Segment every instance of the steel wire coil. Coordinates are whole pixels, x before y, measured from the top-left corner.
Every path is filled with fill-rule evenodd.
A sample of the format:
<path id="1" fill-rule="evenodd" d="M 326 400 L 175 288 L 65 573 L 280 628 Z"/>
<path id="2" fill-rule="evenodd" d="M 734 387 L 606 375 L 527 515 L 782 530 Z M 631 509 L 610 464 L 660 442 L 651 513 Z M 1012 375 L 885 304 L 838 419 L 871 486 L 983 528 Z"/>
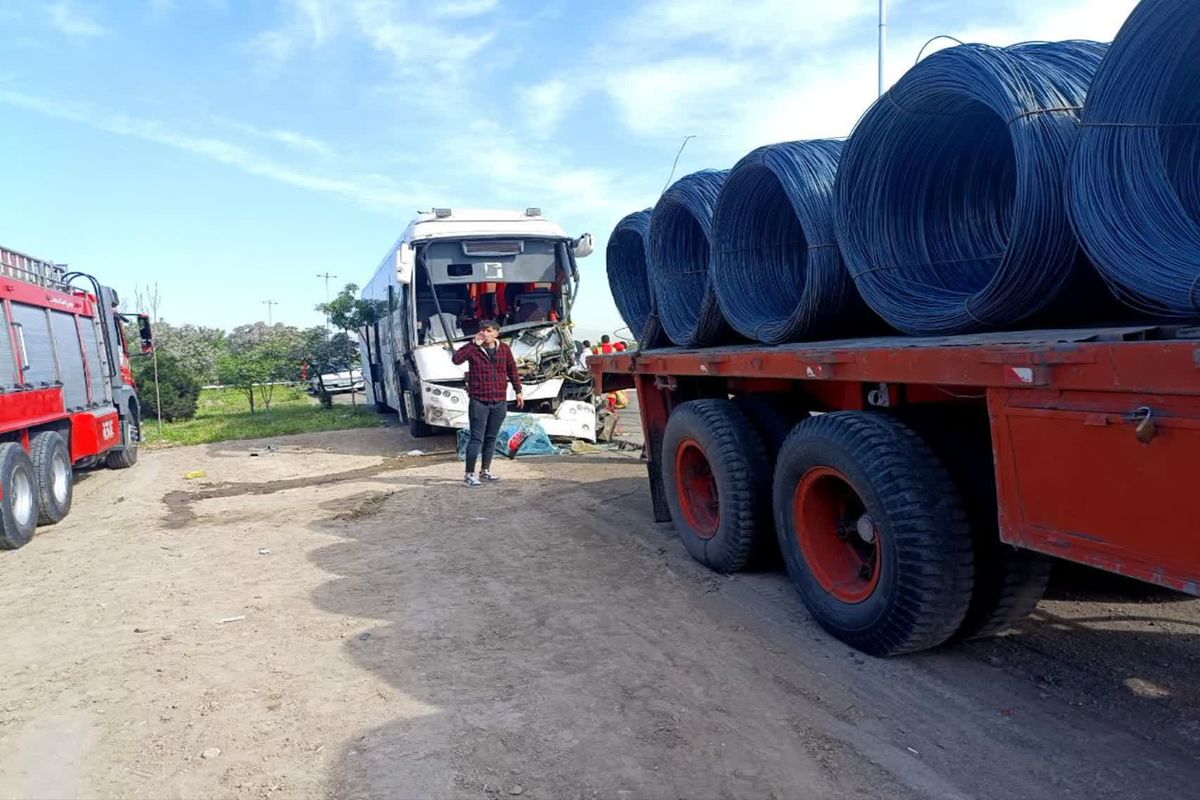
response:
<path id="1" fill-rule="evenodd" d="M 726 171 L 704 170 L 683 177 L 670 186 L 658 201 L 652 213 L 650 275 L 660 321 L 667 336 L 677 345 L 684 347 L 700 347 L 715 344 L 731 336 L 732 332 L 722 314 L 710 280 L 710 242 L 713 214 L 719 191 L 727 175 Z"/>
<path id="2" fill-rule="evenodd" d="M 712 281 L 722 312 L 733 329 L 749 339 L 775 344 L 851 333 L 867 313 L 837 245 L 833 214 L 833 188 L 843 143 L 835 139 L 770 144 L 750 152 L 732 168 L 721 189 L 714 216 L 712 240 Z"/>
<path id="3" fill-rule="evenodd" d="M 996 47 L 969 43 L 937 52 L 917 64 L 864 114 L 843 149 L 835 191 L 835 216 L 841 251 L 864 300 L 894 328 L 915 335 L 940 335 L 1014 326 L 1054 303 L 1066 289 L 1086 285 L 1077 272 L 1079 248 L 1066 209 L 1064 178 L 1077 133 L 1078 112 L 1106 46 L 1095 42 L 1069 41 Z M 1072 304 L 1094 304 L 1096 297 L 1071 297 Z"/>
<path id="4" fill-rule="evenodd" d="M 1118 298 L 1142 312 L 1158 316 L 1200 319 L 1200 68 L 1200 10 L 1194 0 L 1143 0 L 1128 18 L 1099 67 L 1083 109 L 1081 130 L 1072 161 L 1068 190 L 1073 222 L 1087 254 Z"/>
<path id="5" fill-rule="evenodd" d="M 643 350 L 662 343 L 662 334 L 656 309 L 655 298 L 650 286 L 648 271 L 650 240 L 651 209 L 630 213 L 620 220 L 610 235 L 606 251 L 606 268 L 611 294 L 624 322 Z"/>

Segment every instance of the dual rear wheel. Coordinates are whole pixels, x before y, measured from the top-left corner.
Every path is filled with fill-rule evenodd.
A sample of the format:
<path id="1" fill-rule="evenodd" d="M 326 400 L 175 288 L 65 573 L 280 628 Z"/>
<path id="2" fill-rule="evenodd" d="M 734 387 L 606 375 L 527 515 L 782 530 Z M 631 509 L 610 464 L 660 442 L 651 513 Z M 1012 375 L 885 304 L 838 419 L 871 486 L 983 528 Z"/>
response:
<path id="1" fill-rule="evenodd" d="M 932 448 L 908 426 L 882 413 L 838 412 L 813 416 L 794 426 L 772 460 L 758 425 L 733 401 L 710 399 L 681 404 L 672 412 L 664 438 L 662 463 L 668 503 L 678 532 L 692 556 L 720 573 L 738 570 L 773 535 L 797 591 L 816 620 L 834 636 L 871 655 L 887 656 L 929 648 L 951 639 L 998 632 L 1031 610 L 1044 588 L 1045 572 L 1039 559 L 1001 545 L 994 531 L 973 531 L 955 482 Z"/>
<path id="2" fill-rule="evenodd" d="M 69 514 L 73 496 L 73 477 L 71 460 L 66 441 L 58 432 L 42 431 L 31 437 L 28 453 L 17 441 L 0 444 L 0 549 L 16 549 L 31 541 L 38 524 L 54 524 Z"/>

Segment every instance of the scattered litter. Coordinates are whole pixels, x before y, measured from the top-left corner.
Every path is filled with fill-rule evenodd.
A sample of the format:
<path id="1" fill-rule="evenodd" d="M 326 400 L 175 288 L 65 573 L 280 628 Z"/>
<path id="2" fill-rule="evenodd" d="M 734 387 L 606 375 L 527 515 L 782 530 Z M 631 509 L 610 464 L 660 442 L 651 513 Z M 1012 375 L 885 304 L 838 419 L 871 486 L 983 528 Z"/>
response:
<path id="1" fill-rule="evenodd" d="M 407 451 L 404 455 L 411 457 L 422 456 L 426 455 L 425 451 L 418 449 L 412 449 L 414 450 Z"/>
<path id="2" fill-rule="evenodd" d="M 136 634 L 146 633 L 149 632 L 149 629 L 136 627 L 132 630 Z"/>
<path id="3" fill-rule="evenodd" d="M 517 796 L 521 795 L 525 791 L 523 787 L 519 785 L 515 785 L 509 790 L 509 794 L 513 796 Z"/>
<path id="4" fill-rule="evenodd" d="M 1001 717 L 1007 718 L 1011 718 L 1015 715 L 1015 711 L 1011 708 L 1001 708 L 999 711 Z"/>
<path id="5" fill-rule="evenodd" d="M 244 615 L 239 615 L 223 618 L 218 620 L 218 624 L 222 624 L 234 622 L 243 620 L 247 617 Z"/>
<path id="6" fill-rule="evenodd" d="M 916 756 L 919 756 L 920 754 L 918 750 L 912 747 L 906 747 L 906 750 Z"/>
<path id="7" fill-rule="evenodd" d="M 569 446 L 569 449 L 572 454 L 593 454 L 603 452 L 603 448 L 597 446 L 583 440 L 573 440 Z"/>
<path id="8" fill-rule="evenodd" d="M 360 634 L 358 638 L 361 641 L 365 641 L 371 639 L 371 635 L 369 632 L 365 632 Z"/>
<path id="9" fill-rule="evenodd" d="M 210 759 L 215 758 L 221 755 L 221 750 L 215 747 L 206 749 L 201 753 L 201 758 L 206 759 Z"/>
<path id="10" fill-rule="evenodd" d="M 190 480 L 204 478 L 208 475 L 205 470 L 194 470 L 188 472 L 184 474 L 185 479 Z"/>
<path id="11" fill-rule="evenodd" d="M 259 548 L 257 552 L 260 555 L 270 555 L 272 551 L 268 548 Z"/>

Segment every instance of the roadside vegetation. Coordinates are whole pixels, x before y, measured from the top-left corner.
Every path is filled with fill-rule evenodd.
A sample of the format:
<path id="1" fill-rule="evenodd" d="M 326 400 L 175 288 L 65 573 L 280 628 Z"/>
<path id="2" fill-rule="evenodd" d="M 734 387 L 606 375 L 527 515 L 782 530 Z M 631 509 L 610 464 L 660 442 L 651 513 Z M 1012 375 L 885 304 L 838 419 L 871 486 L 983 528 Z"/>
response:
<path id="1" fill-rule="evenodd" d="M 301 389 L 290 386 L 277 386 L 269 411 L 258 406 L 252 413 L 246 394 L 236 389 L 202 389 L 199 395 L 195 415 L 190 419 L 163 423 L 163 432 L 159 435 L 157 420 L 150 418 L 144 420 L 145 445 L 150 448 L 202 444 L 231 440 L 249 439 L 314 432 L 380 426 L 383 418 L 370 407 L 337 404 L 326 409 Z"/>

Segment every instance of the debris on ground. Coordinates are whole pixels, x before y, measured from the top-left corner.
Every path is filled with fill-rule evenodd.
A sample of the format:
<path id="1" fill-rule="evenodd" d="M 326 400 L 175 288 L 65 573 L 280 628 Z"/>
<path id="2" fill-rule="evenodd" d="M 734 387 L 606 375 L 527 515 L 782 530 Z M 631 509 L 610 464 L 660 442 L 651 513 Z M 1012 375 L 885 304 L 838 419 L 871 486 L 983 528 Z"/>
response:
<path id="1" fill-rule="evenodd" d="M 247 617 L 244 615 L 239 615 L 223 618 L 218 620 L 218 624 L 222 624 L 234 622 L 243 620 Z"/>
<path id="2" fill-rule="evenodd" d="M 207 477 L 207 474 L 205 470 L 193 470 L 185 473 L 184 478 L 188 480 L 192 480 L 199 479 Z"/>

